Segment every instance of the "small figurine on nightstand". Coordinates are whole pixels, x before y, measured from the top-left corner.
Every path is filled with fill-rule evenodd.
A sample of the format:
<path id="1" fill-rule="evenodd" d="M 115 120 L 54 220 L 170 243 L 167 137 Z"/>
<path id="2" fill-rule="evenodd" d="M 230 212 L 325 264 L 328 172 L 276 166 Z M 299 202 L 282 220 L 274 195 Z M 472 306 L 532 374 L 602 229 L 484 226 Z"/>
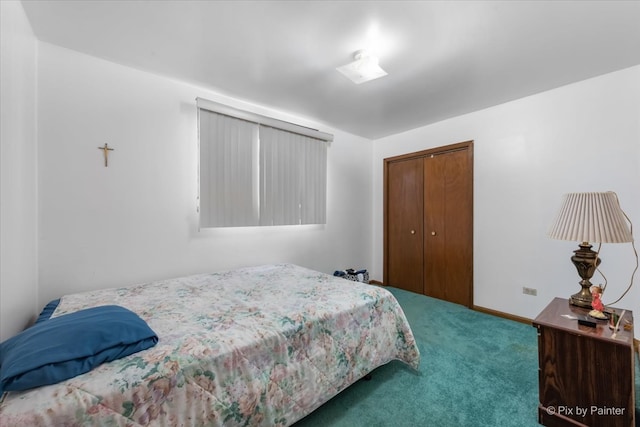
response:
<path id="1" fill-rule="evenodd" d="M 592 308 L 594 309 L 589 312 L 589 315 L 595 318 L 601 319 L 605 319 L 608 317 L 603 313 L 604 309 L 604 306 L 601 299 L 602 291 L 602 286 L 592 286 L 590 290 L 592 295 Z"/>

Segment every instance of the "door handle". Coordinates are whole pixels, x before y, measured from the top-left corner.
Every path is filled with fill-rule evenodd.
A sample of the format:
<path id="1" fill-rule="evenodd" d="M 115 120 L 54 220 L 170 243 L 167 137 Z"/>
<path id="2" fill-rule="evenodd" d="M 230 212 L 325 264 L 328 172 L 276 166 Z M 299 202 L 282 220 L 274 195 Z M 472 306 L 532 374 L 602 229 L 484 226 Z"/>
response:
<path id="1" fill-rule="evenodd" d="M 434 231 L 432 231 L 431 234 L 432 236 L 436 236 L 438 234 Z"/>
<path id="2" fill-rule="evenodd" d="M 410 232 L 412 235 L 415 234 L 415 230 L 411 230 Z"/>

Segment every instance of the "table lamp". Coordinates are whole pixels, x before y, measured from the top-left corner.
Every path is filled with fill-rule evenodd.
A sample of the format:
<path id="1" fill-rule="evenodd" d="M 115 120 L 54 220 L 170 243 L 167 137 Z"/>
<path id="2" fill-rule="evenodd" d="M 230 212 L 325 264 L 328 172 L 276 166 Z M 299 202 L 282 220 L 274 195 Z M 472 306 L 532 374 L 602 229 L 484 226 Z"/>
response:
<path id="1" fill-rule="evenodd" d="M 591 243 L 624 243 L 633 241 L 633 236 L 627 224 L 626 217 L 620 206 L 616 193 L 612 192 L 592 192 L 588 193 L 570 193 L 565 195 L 559 212 L 548 234 L 553 239 L 579 241 L 579 247 L 571 258 L 581 279 L 580 284 L 581 290 L 569 298 L 570 304 L 591 309 L 592 300 L 590 280 L 601 261 L 598 252 L 593 251 Z"/>

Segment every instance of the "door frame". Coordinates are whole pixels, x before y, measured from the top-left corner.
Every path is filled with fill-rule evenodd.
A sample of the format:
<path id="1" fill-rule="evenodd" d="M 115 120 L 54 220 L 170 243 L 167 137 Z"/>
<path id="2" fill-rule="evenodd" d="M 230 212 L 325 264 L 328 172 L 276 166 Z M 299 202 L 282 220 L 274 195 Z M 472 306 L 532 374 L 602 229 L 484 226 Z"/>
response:
<path id="1" fill-rule="evenodd" d="M 473 144 L 473 140 L 466 141 L 457 143 L 404 154 L 383 159 L 383 284 L 388 286 L 388 262 L 389 258 L 388 247 L 389 218 L 388 211 L 388 168 L 390 163 L 417 158 L 423 158 L 428 156 L 444 154 L 455 151 L 467 150 L 469 160 L 471 179 L 471 189 L 468 201 L 471 207 L 471 224 L 469 224 L 471 235 L 469 244 L 471 251 L 471 278 L 468 291 L 469 297 L 469 302 L 464 305 L 469 308 L 473 308 L 473 301 L 474 265 L 473 267 L 474 254 L 473 250 L 474 240 L 473 220 L 474 214 L 473 195 L 474 191 Z"/>

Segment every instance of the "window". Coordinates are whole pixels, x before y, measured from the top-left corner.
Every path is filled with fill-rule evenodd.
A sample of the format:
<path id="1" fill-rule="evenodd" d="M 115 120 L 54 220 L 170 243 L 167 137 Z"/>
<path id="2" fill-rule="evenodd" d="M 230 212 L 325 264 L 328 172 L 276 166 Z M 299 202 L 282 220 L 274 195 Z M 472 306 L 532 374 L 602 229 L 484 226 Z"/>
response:
<path id="1" fill-rule="evenodd" d="M 250 113 L 198 98 L 199 139 L 200 143 L 200 227 L 258 226 L 308 224 L 326 224 L 326 188 L 327 142 L 332 140 L 332 136 L 315 130 Z"/>

